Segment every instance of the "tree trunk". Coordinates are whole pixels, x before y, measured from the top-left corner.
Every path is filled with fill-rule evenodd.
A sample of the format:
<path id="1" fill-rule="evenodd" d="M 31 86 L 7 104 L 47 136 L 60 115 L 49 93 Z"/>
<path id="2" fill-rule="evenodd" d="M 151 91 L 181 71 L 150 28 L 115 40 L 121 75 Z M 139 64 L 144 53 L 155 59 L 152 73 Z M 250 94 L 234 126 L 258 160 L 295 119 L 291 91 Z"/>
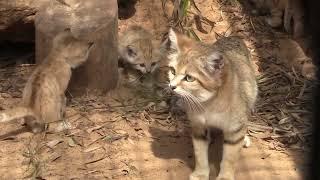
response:
<path id="1" fill-rule="evenodd" d="M 36 36 L 36 62 L 39 63 L 45 58 L 50 50 L 53 37 L 59 32 L 67 28 L 70 28 L 72 33 L 76 38 L 89 40 L 94 42 L 95 46 L 91 51 L 87 62 L 78 68 L 74 70 L 71 82 L 70 81 L 69 89 L 72 94 L 80 95 L 88 92 L 103 93 L 114 88 L 117 83 L 118 77 L 117 60 L 118 56 L 117 51 L 117 34 L 118 26 L 117 22 L 118 16 L 117 0 L 64 0 L 66 1 L 58 0 L 54 1 L 50 1 L 40 8 L 35 18 Z"/>

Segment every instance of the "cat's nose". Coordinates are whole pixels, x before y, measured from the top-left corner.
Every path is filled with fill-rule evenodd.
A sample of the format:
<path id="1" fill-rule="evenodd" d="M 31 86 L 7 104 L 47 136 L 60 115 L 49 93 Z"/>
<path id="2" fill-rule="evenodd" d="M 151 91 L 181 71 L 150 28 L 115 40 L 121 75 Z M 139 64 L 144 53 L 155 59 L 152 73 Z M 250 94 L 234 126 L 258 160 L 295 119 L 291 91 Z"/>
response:
<path id="1" fill-rule="evenodd" d="M 169 87 L 173 90 L 175 90 L 177 87 L 175 85 L 171 85 L 170 83 Z"/>
<path id="2" fill-rule="evenodd" d="M 145 71 L 148 73 L 151 73 L 151 70 L 149 69 Z"/>

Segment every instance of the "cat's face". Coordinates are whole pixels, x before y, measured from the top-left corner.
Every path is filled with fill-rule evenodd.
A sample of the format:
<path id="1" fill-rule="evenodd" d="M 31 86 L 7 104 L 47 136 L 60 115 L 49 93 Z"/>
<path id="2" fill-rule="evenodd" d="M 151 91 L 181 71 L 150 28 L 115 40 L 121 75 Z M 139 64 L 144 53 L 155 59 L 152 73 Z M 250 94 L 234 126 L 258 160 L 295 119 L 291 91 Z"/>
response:
<path id="1" fill-rule="evenodd" d="M 176 33 L 172 30 L 170 30 L 168 39 L 166 41 L 163 45 L 167 49 L 170 69 L 168 76 L 170 81 L 169 85 L 172 90 L 177 94 L 181 96 L 188 103 L 202 103 L 207 101 L 216 95 L 216 89 L 221 86 L 221 77 L 222 71 L 224 64 L 223 56 L 218 52 L 212 49 L 211 47 L 203 45 L 188 38 Z"/>
<path id="2" fill-rule="evenodd" d="M 149 43 L 144 43 L 144 45 L 141 43 L 136 43 L 138 44 L 128 45 L 125 49 L 125 55 L 127 60 L 133 67 L 135 69 L 143 73 L 143 74 L 150 73 L 154 72 L 158 67 L 159 59 L 158 52 L 151 46 L 145 44 L 151 44 Z"/>

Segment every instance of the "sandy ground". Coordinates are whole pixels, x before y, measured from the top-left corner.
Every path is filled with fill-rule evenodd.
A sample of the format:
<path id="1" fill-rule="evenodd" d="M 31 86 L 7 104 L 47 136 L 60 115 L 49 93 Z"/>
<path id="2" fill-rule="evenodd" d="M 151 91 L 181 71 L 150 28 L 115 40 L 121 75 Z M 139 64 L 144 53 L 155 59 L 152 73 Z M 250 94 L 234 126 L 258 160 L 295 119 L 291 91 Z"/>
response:
<path id="1" fill-rule="evenodd" d="M 172 118 L 160 98 L 156 98 L 149 92 L 124 86 L 120 87 L 107 95 L 98 97 L 89 95 L 77 98 L 69 98 L 66 116 L 66 120 L 72 125 L 72 129 L 65 133 L 41 135 L 34 136 L 28 132 L 18 133 L 12 132 L 23 127 L 18 123 L 1 124 L 0 129 L 1 134 L 0 149 L 0 178 L 5 180 L 29 178 L 47 179 L 51 180 L 60 179 L 150 179 L 173 180 L 187 179 L 194 165 L 193 149 L 190 137 L 190 128 L 187 120 L 182 117 Z M 305 136 L 301 133 L 301 138 L 297 140 L 291 137 L 284 139 L 274 137 L 275 121 L 279 124 L 285 126 L 287 122 L 278 123 L 281 115 L 280 111 L 273 111 L 264 104 L 268 103 L 285 112 L 287 101 L 297 105 L 295 111 L 305 111 L 305 104 L 295 102 L 300 101 L 310 101 L 298 99 L 299 94 L 293 93 L 294 88 L 299 90 L 303 86 L 298 83 L 293 84 L 282 94 L 275 95 L 271 93 L 278 90 L 281 83 L 270 93 L 266 93 L 264 88 L 269 88 L 269 84 L 259 83 L 261 93 L 256 112 L 251 120 L 252 128 L 248 132 L 252 142 L 251 146 L 242 150 L 240 159 L 238 163 L 236 176 L 238 180 L 302 179 L 302 173 L 308 169 L 308 165 L 304 160 L 308 149 L 305 144 Z M 273 41 L 279 36 L 285 36 L 280 32 L 275 31 L 263 24 L 259 18 L 251 17 L 245 13 L 244 9 L 236 4 L 227 8 L 222 7 L 226 2 L 207 0 L 197 0 L 198 7 L 207 18 L 216 23 L 212 29 L 206 26 L 209 33 L 205 34 L 195 31 L 203 41 L 209 43 L 214 42 L 219 35 L 237 35 L 242 37 L 246 42 L 257 65 L 257 78 L 269 72 L 267 65 L 273 64 L 273 67 L 282 67 L 272 59 Z M 164 17 L 160 0 L 142 0 L 137 2 L 135 14 L 131 17 L 119 21 L 119 33 L 123 32 L 131 24 L 141 25 L 151 30 L 156 39 L 160 40 L 167 28 L 168 20 Z M 34 66 L 24 66 L 18 65 L 0 69 L 0 109 L 12 107 L 19 102 L 23 87 Z M 214 179 L 215 170 L 219 165 L 221 150 L 217 149 L 211 149 L 212 179 Z M 302 127 L 290 121 L 291 129 L 298 129 Z M 272 101 L 271 94 L 278 98 L 276 102 Z M 304 124 L 308 124 L 307 119 L 300 119 Z M 292 138 L 295 143 L 288 143 Z M 285 83 L 281 87 L 288 87 Z M 170 10 L 169 4 L 166 10 Z"/>

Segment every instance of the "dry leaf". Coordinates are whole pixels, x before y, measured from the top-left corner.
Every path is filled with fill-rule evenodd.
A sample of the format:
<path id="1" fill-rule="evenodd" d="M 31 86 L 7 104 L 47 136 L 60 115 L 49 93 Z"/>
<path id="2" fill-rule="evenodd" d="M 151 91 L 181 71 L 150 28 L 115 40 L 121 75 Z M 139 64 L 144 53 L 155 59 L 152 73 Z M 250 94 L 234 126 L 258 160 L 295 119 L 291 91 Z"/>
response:
<path id="1" fill-rule="evenodd" d="M 73 138 L 72 137 L 68 137 L 67 140 L 69 146 L 72 147 L 76 146 L 76 144 Z"/>
<path id="2" fill-rule="evenodd" d="M 46 142 L 46 146 L 47 146 L 52 149 L 58 144 L 64 141 L 61 139 L 56 139 L 51 141 L 50 140 L 47 144 Z"/>
<path id="3" fill-rule="evenodd" d="M 82 151 L 86 153 L 94 151 L 103 147 L 100 145 L 96 146 L 90 147 Z"/>

